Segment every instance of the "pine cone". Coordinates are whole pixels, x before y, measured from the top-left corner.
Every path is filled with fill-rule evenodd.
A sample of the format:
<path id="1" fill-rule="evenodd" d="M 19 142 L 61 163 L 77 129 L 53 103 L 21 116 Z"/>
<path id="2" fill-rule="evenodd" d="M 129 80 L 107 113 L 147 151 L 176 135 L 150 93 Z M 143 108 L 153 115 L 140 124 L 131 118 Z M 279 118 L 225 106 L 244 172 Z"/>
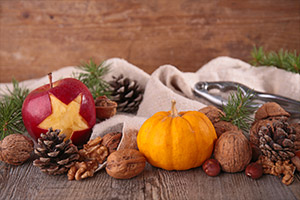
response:
<path id="1" fill-rule="evenodd" d="M 109 83 L 113 89 L 111 96 L 112 100 L 116 102 L 118 104 L 117 111 L 132 113 L 138 112 L 137 111 L 139 106 L 143 98 L 143 93 L 144 93 L 143 89 L 141 89 L 137 82 L 137 81 L 126 78 L 121 74 L 121 75 L 117 77 L 113 76 L 113 80 Z"/>
<path id="2" fill-rule="evenodd" d="M 275 162 L 279 160 L 284 161 L 284 160 L 288 160 L 294 156 L 295 156 L 295 154 L 294 143 L 296 138 L 295 131 L 292 127 L 289 126 L 287 122 L 284 122 L 279 120 L 275 120 L 269 122 L 273 122 L 262 126 L 261 127 L 256 135 L 251 134 L 250 138 L 251 142 L 255 141 L 259 141 L 258 145 L 263 155 L 267 156 L 269 158 L 273 161 Z"/>
<path id="3" fill-rule="evenodd" d="M 39 159 L 34 160 L 33 165 L 39 167 L 44 172 L 53 175 L 62 174 L 68 171 L 69 168 L 74 165 L 79 158 L 78 150 L 76 146 L 72 143 L 70 139 L 64 141 L 66 136 L 63 134 L 59 135 L 60 131 L 58 129 L 54 131 L 51 127 L 46 134 L 41 134 L 41 138 L 38 139 L 38 147 L 34 150 L 35 154 L 39 156 Z"/>

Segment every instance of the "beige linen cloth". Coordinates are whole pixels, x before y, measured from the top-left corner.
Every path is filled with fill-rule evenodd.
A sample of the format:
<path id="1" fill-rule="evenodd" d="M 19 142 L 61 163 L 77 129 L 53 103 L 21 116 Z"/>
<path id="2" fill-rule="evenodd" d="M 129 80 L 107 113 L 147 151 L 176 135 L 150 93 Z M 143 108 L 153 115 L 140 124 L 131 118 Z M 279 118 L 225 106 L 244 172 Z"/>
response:
<path id="1" fill-rule="evenodd" d="M 194 73 L 190 72 L 182 72 L 172 65 L 165 65 L 161 66 L 154 72 L 150 75 L 133 65 L 122 59 L 116 58 L 109 59 L 105 62 L 110 65 L 110 72 L 105 76 L 105 80 L 110 81 L 112 77 L 121 74 L 132 79 L 136 80 L 145 91 L 143 100 L 136 115 L 132 115 L 120 113 L 109 119 L 94 126 L 92 135 L 92 139 L 98 136 L 102 136 L 108 132 L 113 131 L 122 131 L 124 135 L 122 140 L 132 130 L 138 130 L 144 121 L 158 111 L 169 111 L 171 106 L 171 101 L 173 98 L 177 102 L 176 106 L 179 111 L 194 110 L 198 110 L 206 105 L 196 100 L 193 94 L 192 89 L 195 83 L 199 81 L 233 81 L 241 83 L 251 88 L 259 91 L 277 94 L 300 101 L 300 75 L 282 70 L 274 67 L 254 67 L 240 60 L 227 57 L 218 57 L 208 63 Z M 74 73 L 80 73 L 79 69 L 75 67 L 66 67 L 54 72 L 53 73 L 53 81 L 67 77 L 72 77 Z M 20 84 L 32 90 L 49 82 L 47 76 L 40 79 L 22 81 Z M 7 88 L 12 88 L 12 84 L 0 84 L 0 93 L 4 93 Z"/>

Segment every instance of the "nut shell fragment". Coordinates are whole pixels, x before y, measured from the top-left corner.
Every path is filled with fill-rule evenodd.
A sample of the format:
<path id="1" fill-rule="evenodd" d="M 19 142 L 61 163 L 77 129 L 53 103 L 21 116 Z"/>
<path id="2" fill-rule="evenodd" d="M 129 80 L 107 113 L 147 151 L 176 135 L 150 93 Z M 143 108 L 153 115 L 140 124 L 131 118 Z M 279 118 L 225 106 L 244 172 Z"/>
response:
<path id="1" fill-rule="evenodd" d="M 269 102 L 264 104 L 256 111 L 255 116 L 255 120 L 259 120 L 268 118 L 269 117 L 290 117 L 290 114 L 283 109 L 280 105 L 274 102 Z"/>

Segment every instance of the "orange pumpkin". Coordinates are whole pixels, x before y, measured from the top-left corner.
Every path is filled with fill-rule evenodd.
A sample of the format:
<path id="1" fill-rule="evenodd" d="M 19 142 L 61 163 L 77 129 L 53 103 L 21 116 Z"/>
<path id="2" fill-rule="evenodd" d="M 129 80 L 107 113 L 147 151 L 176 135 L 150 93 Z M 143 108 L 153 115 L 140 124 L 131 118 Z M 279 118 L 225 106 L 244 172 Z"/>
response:
<path id="1" fill-rule="evenodd" d="M 178 112 L 175 106 L 176 101 L 172 101 L 172 109 L 168 112 L 164 111 L 158 112 L 144 122 L 138 133 L 137 140 L 139 151 L 143 153 L 151 165 L 168 170 L 185 170 L 201 166 L 206 159 L 210 158 L 214 147 L 214 143 L 217 138 L 215 130 L 210 120 L 201 112 L 195 111 Z"/>

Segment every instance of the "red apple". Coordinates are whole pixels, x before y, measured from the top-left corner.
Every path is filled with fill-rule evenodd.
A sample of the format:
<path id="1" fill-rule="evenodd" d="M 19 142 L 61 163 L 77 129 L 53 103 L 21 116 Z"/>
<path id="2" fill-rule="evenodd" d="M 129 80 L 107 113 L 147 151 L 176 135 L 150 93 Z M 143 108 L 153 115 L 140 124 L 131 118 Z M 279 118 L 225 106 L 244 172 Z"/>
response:
<path id="1" fill-rule="evenodd" d="M 48 128 L 59 129 L 67 136 L 66 139 L 70 138 L 75 145 L 80 145 L 85 143 L 90 137 L 92 127 L 96 124 L 96 119 L 95 104 L 92 95 L 87 87 L 79 80 L 72 78 L 67 78 L 57 81 L 52 84 L 51 75 L 49 75 L 50 80 L 50 84 L 42 86 L 32 91 L 26 98 L 23 104 L 22 111 L 22 115 L 25 126 L 29 134 L 36 140 L 40 137 L 40 134 L 48 131 Z"/>

